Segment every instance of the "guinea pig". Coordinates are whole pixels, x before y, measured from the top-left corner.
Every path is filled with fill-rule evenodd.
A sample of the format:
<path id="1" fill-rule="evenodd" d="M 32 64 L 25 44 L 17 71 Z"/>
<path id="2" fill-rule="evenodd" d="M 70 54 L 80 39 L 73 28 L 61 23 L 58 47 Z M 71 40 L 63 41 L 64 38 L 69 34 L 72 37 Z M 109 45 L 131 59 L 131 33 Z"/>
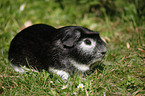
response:
<path id="1" fill-rule="evenodd" d="M 14 69 L 14 70 L 19 72 L 22 73 L 26 70 L 21 66 L 26 66 L 26 68 L 31 68 L 36 69 L 39 71 L 43 70 L 42 69 L 46 70 L 51 73 L 54 73 L 58 75 L 64 79 L 68 79 L 70 75 L 71 76 L 77 73 L 83 74 L 91 69 L 90 68 L 90 67 L 93 63 L 101 61 L 105 55 L 105 54 L 107 50 L 105 42 L 100 38 L 99 33 L 80 26 L 68 26 L 57 29 L 51 26 L 43 24 L 36 24 L 31 26 L 24 29 L 15 36 L 10 45 L 9 51 L 8 54 L 8 58 L 11 63 L 11 65 Z"/>

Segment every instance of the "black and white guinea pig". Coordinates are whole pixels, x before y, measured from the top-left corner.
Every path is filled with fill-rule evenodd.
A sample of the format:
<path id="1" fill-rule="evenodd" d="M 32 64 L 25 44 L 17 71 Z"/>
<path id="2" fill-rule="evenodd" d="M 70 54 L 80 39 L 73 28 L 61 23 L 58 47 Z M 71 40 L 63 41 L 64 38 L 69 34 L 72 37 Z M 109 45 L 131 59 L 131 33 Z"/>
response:
<path id="1" fill-rule="evenodd" d="M 24 70 L 22 66 L 30 67 L 39 70 L 43 70 L 41 69 L 48 70 L 49 73 L 54 73 L 62 77 L 62 79 L 68 79 L 69 76 L 78 73 L 84 74 L 86 72 L 90 70 L 90 65 L 98 61 L 101 61 L 105 54 L 107 50 L 106 45 L 100 37 L 98 32 L 95 32 L 86 28 L 78 26 L 68 26 L 57 29 L 48 25 L 42 24 L 35 24 L 23 30 L 15 36 L 11 43 L 8 55 L 8 58 L 11 63 L 12 67 L 14 67 L 14 70 L 20 72 L 24 72 Z"/>

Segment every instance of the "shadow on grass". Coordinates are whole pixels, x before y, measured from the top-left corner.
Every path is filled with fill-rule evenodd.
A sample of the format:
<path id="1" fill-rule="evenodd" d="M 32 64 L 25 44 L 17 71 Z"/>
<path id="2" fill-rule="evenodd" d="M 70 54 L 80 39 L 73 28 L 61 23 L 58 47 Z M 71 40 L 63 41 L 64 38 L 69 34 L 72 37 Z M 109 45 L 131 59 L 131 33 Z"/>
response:
<path id="1" fill-rule="evenodd" d="M 4 92 L 2 88 L 0 88 L 0 95 Z"/>
<path id="2" fill-rule="evenodd" d="M 88 75 L 92 74 L 96 69 L 100 74 L 104 69 L 105 65 L 101 62 L 99 63 L 97 63 L 92 65 L 90 70 L 85 73 Z"/>

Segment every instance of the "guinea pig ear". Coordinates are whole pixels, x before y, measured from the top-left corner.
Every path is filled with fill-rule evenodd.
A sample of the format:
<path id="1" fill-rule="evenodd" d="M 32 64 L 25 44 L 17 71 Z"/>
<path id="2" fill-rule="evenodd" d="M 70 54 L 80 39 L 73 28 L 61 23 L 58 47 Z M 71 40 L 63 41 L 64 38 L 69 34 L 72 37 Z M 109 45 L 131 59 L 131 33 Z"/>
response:
<path id="1" fill-rule="evenodd" d="M 73 47 L 77 40 L 80 38 L 81 34 L 80 32 L 76 30 L 76 31 L 66 33 L 62 40 L 63 45 L 66 47 Z"/>

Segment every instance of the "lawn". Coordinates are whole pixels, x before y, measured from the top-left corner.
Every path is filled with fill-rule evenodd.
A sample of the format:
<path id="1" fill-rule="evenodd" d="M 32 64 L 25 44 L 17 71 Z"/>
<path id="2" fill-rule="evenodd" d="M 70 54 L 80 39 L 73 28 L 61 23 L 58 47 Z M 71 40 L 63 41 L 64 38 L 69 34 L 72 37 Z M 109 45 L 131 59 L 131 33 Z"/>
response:
<path id="1" fill-rule="evenodd" d="M 89 0 L 78 0 L 72 2 L 63 0 L 43 0 L 39 1 L 35 0 L 1 0 L 0 3 L 0 95 L 5 96 L 12 96 L 16 95 L 27 96 L 35 95 L 66 96 L 97 96 L 128 95 L 134 95 L 141 96 L 145 95 L 145 15 L 144 0 L 128 0 L 124 1 L 118 0 L 115 1 L 111 0 L 97 0 L 92 0 L 90 3 Z M 64 83 L 57 75 L 52 78 L 48 72 L 44 70 L 41 72 L 34 72 L 32 71 L 22 74 L 15 72 L 11 67 L 7 58 L 8 54 L 9 46 L 11 41 L 18 32 L 30 24 L 44 23 L 45 24 L 51 25 L 57 28 L 64 26 L 74 25 L 86 27 L 92 30 L 100 32 L 101 36 L 106 43 L 108 50 L 104 59 L 102 62 L 103 66 L 103 70 L 96 69 L 92 74 L 88 75 L 84 78 L 80 76 L 74 76 L 70 77 L 68 81 Z"/>

